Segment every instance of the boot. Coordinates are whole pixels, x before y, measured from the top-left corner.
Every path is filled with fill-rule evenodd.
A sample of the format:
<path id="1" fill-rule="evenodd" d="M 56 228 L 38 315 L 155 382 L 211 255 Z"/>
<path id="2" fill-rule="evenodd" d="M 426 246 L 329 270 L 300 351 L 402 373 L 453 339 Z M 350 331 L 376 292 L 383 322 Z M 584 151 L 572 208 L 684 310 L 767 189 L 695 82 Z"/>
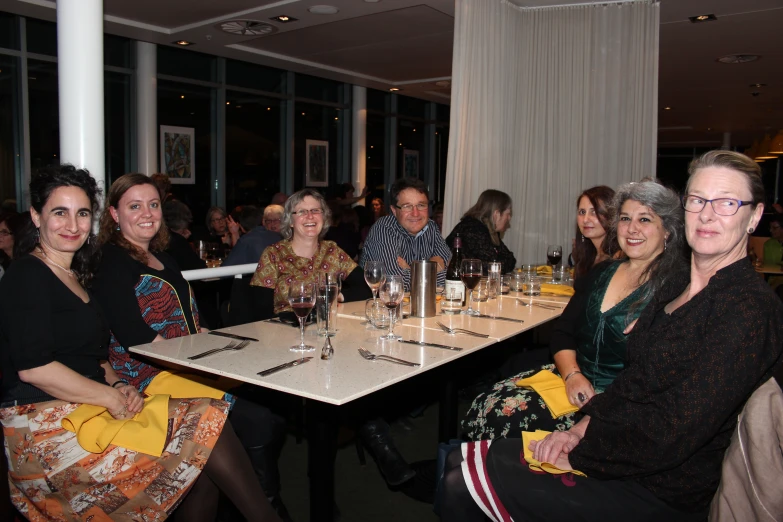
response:
<path id="1" fill-rule="evenodd" d="M 280 479 L 277 461 L 280 451 L 276 444 L 271 447 L 261 446 L 246 448 L 253 469 L 273 508 L 280 518 L 285 522 L 293 522 L 280 495 Z"/>
<path id="2" fill-rule="evenodd" d="M 375 460 L 383 477 L 389 486 L 398 486 L 413 478 L 416 473 L 409 466 L 394 445 L 390 434 L 389 425 L 380 418 L 366 423 L 360 428 L 359 433 L 361 440 Z"/>

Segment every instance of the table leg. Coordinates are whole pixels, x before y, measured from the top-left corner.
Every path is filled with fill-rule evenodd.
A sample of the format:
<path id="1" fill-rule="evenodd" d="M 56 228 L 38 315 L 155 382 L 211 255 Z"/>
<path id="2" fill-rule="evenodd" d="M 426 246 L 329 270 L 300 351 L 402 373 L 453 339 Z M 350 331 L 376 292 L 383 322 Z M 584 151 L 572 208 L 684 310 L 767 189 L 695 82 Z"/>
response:
<path id="1" fill-rule="evenodd" d="M 439 442 L 446 442 L 457 437 L 458 411 L 457 388 L 455 376 L 445 374 L 440 389 L 439 416 Z"/>
<path id="2" fill-rule="evenodd" d="M 306 404 L 306 415 L 308 446 L 308 463 L 310 506 L 310 522 L 332 522 L 334 518 L 334 470 L 337 445 L 338 419 L 337 407 L 318 401 L 307 399 Z"/>

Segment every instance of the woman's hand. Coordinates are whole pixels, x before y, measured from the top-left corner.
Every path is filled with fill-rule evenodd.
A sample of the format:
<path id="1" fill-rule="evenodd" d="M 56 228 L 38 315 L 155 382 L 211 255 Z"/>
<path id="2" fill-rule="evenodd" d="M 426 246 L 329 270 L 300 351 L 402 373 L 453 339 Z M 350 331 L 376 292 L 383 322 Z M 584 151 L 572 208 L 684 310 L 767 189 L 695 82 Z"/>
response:
<path id="1" fill-rule="evenodd" d="M 144 404 L 144 399 L 138 390 L 133 385 L 120 385 L 116 387 L 126 398 L 125 404 L 129 415 L 134 415 L 142 411 Z"/>
<path id="2" fill-rule="evenodd" d="M 120 420 L 130 419 L 134 414 L 128 410 L 126 395 L 116 388 L 109 387 L 109 397 L 107 409 L 108 413 L 115 419 Z"/>
<path id="3" fill-rule="evenodd" d="M 227 218 L 227 227 L 229 232 L 232 237 L 238 237 L 240 233 L 241 228 L 239 223 L 237 222 L 229 215 Z"/>
<path id="4" fill-rule="evenodd" d="M 565 383 L 566 385 L 566 392 L 569 402 L 573 405 L 580 408 L 586 404 L 595 394 L 595 390 L 587 378 L 582 373 L 572 374 Z"/>
<path id="5" fill-rule="evenodd" d="M 553 464 L 559 467 L 562 462 L 562 458 L 566 457 L 566 464 L 567 460 L 566 455 L 576 447 L 581 439 L 578 435 L 569 431 L 563 432 L 558 431 L 550 434 L 540 441 L 531 441 L 530 448 L 533 452 L 533 457 L 540 462 L 545 462 Z"/>

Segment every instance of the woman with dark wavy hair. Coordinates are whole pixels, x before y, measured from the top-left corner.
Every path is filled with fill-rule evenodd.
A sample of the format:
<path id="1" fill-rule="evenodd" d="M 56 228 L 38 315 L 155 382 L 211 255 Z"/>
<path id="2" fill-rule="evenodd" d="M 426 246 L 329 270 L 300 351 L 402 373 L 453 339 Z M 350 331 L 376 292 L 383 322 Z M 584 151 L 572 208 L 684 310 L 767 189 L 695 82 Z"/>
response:
<path id="1" fill-rule="evenodd" d="M 572 256 L 575 264 L 574 269 L 574 277 L 577 279 L 587 274 L 594 266 L 611 257 L 619 251 L 619 245 L 606 236 L 611 227 L 613 217 L 612 208 L 612 200 L 615 194 L 614 190 L 606 186 L 595 186 L 584 191 L 577 199 L 577 213 L 575 242 Z"/>

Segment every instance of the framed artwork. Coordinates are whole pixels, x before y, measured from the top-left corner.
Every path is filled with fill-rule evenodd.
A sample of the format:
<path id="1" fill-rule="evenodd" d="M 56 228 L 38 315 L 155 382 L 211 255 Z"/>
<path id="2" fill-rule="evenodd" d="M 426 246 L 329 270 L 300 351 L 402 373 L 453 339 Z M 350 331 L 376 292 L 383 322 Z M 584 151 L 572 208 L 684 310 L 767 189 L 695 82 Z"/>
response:
<path id="1" fill-rule="evenodd" d="M 419 178 L 419 152 L 415 150 L 403 149 L 402 173 L 403 177 L 410 178 Z"/>
<path id="2" fill-rule="evenodd" d="M 168 175 L 172 184 L 195 184 L 195 141 L 195 133 L 194 128 L 167 126 L 160 125 L 160 171 Z"/>
<path id="3" fill-rule="evenodd" d="M 329 183 L 328 170 L 328 151 L 329 145 L 328 141 L 312 140 L 306 140 L 306 175 L 305 186 L 320 187 L 327 187 Z"/>

